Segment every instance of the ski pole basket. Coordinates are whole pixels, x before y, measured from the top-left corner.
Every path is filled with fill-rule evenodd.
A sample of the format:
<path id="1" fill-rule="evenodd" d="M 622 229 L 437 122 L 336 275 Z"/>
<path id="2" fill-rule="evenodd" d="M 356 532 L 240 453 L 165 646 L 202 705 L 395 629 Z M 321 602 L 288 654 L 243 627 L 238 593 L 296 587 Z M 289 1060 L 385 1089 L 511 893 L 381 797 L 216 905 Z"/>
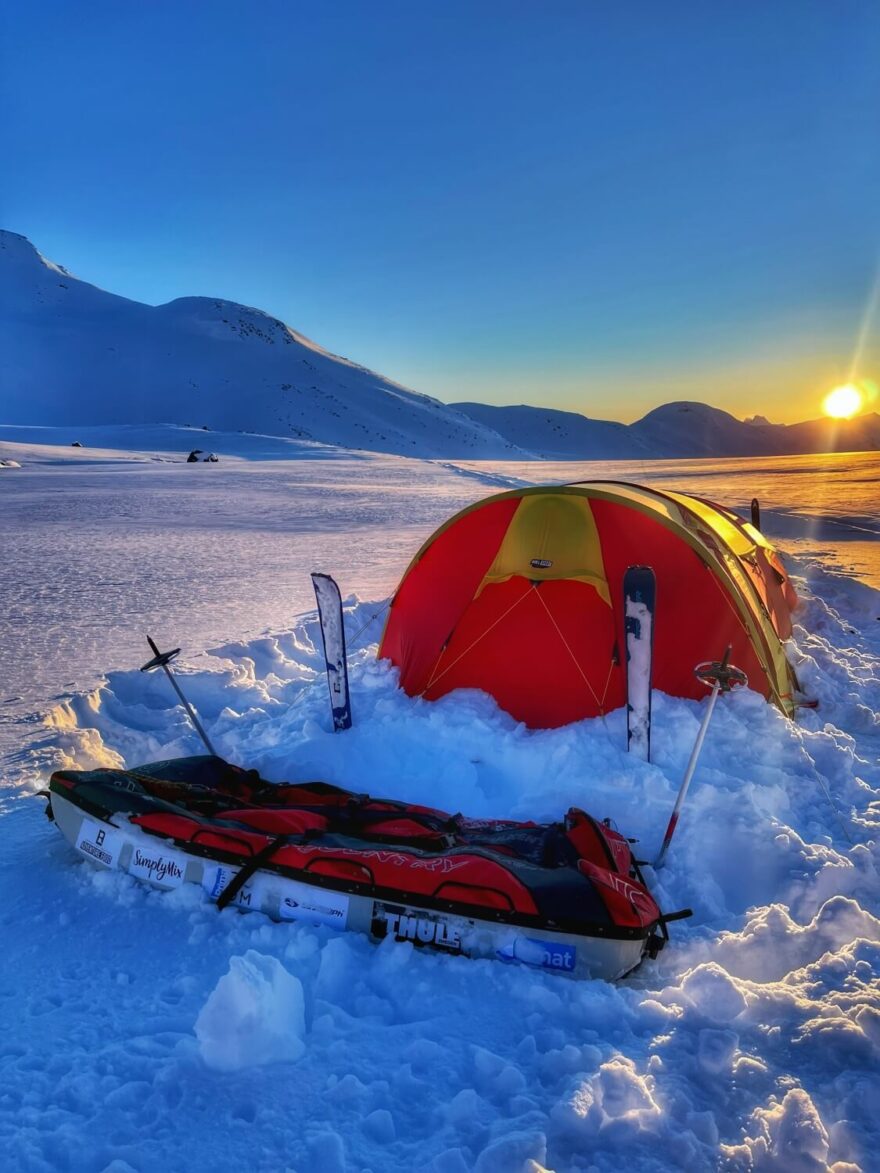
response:
<path id="1" fill-rule="evenodd" d="M 181 651 L 179 647 L 166 652 L 160 652 L 157 646 L 150 636 L 146 637 L 151 650 L 154 652 L 154 657 L 139 669 L 143 672 L 148 672 L 160 667 L 165 667 L 174 661 Z"/>
<path id="2" fill-rule="evenodd" d="M 728 647 L 720 661 L 705 661 L 698 664 L 694 669 L 695 678 L 709 687 L 714 687 L 717 683 L 719 691 L 727 693 L 748 686 L 748 678 L 745 672 L 734 665 L 729 664 L 730 647 Z"/>

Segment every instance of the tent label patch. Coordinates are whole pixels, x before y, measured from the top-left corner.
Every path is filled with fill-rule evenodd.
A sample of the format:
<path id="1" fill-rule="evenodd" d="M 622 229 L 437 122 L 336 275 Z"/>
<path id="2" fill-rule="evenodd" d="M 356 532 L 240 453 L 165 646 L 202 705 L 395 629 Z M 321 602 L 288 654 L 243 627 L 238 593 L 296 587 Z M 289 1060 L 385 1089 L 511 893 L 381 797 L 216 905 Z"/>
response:
<path id="1" fill-rule="evenodd" d="M 552 560 L 537 558 L 535 558 L 530 561 L 530 567 L 537 569 L 547 569 L 551 568 L 553 564 Z"/>

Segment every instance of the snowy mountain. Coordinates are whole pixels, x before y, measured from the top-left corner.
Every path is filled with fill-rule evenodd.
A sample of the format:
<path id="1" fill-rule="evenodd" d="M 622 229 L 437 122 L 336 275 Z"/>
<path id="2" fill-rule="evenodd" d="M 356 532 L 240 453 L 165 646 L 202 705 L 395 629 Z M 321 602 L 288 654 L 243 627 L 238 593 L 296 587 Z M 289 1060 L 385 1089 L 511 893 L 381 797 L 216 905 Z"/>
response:
<path id="1" fill-rule="evenodd" d="M 787 455 L 818 452 L 880 450 L 880 416 L 872 413 L 848 421 L 825 418 L 788 425 L 760 422 L 759 416 L 750 422 L 741 421 L 728 413 L 701 403 L 675 402 L 657 408 L 632 425 L 630 430 L 638 440 L 653 447 L 657 456 L 676 457 Z"/>
<path id="2" fill-rule="evenodd" d="M 165 305 L 151 306 L 113 295 L 83 281 L 41 256 L 26 237 L 0 230 L 0 414 L 3 423 L 61 425 L 170 423 L 208 425 L 213 429 L 260 432 L 382 452 L 425 457 L 517 458 L 524 454 L 483 425 L 432 398 L 411 391 L 363 367 L 328 352 L 265 312 L 225 300 L 195 297 L 177 299 Z"/>
<path id="3" fill-rule="evenodd" d="M 467 402 L 452 405 L 463 413 L 504 436 L 510 443 L 529 448 L 542 458 L 561 460 L 666 458 L 783 455 L 824 452 L 869 451 L 880 449 L 880 416 L 873 412 L 848 421 L 819 419 L 791 425 L 770 424 L 760 416 L 745 422 L 719 409 L 697 402 L 674 402 L 658 407 L 631 425 L 594 420 L 577 413 L 521 405 L 500 407 Z"/>
<path id="4" fill-rule="evenodd" d="M 628 459 L 651 456 L 652 452 L 633 436 L 627 425 L 616 422 L 592 419 L 577 413 L 525 405 L 499 407 L 480 403 L 465 402 L 453 405 L 460 411 L 485 426 L 496 430 L 514 445 L 529 449 L 542 459 L 557 460 L 585 459 L 594 456 L 604 459 Z"/>
<path id="5" fill-rule="evenodd" d="M 154 307 L 105 292 L 43 257 L 25 237 L 0 229 L 0 423 L 13 425 L 74 426 L 164 423 L 284 437 L 353 449 L 429 458 L 484 459 L 624 459 L 764 455 L 880 449 L 880 416 L 871 413 L 851 421 L 816 420 L 789 426 L 768 424 L 761 416 L 745 422 L 702 403 L 675 402 L 659 407 L 632 425 L 591 419 L 578 413 L 525 405 L 500 407 L 477 403 L 443 404 L 325 350 L 270 314 L 228 300 L 189 296 Z"/>

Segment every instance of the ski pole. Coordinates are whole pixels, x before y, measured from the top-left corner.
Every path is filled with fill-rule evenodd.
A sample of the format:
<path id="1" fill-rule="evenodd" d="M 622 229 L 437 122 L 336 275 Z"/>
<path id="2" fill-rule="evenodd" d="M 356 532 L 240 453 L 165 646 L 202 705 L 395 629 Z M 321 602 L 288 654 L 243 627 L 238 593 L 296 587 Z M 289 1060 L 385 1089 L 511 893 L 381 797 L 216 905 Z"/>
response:
<path id="1" fill-rule="evenodd" d="M 177 648 L 167 652 L 161 653 L 151 637 L 147 636 L 147 641 L 155 656 L 141 667 L 140 671 L 151 671 L 158 667 L 162 668 L 184 707 L 190 720 L 211 756 L 218 756 L 196 714 L 193 708 L 182 691 L 170 667 L 171 662 L 177 657 L 181 649 Z"/>
<path id="2" fill-rule="evenodd" d="M 727 692 L 747 685 L 748 681 L 745 673 L 728 662 L 732 648 L 728 646 L 720 662 L 703 662 L 694 669 L 694 674 L 701 682 L 712 686 L 707 708 L 696 738 L 667 828 L 661 848 L 653 866 L 658 869 L 663 863 L 678 822 L 681 810 L 694 774 L 719 692 Z"/>

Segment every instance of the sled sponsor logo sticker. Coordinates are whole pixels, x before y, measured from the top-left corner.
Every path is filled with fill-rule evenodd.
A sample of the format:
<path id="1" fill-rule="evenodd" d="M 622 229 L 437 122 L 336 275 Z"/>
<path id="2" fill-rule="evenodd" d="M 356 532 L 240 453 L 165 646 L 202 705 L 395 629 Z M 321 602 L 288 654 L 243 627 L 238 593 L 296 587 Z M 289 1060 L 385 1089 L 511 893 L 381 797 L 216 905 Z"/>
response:
<path id="1" fill-rule="evenodd" d="M 272 885 L 279 895 L 279 913 L 282 920 L 301 920 L 312 924 L 325 925 L 341 930 L 346 927 L 349 902 L 349 898 L 346 894 L 326 889 L 319 889 L 288 880 L 280 880 Z"/>
<path id="2" fill-rule="evenodd" d="M 184 881 L 186 868 L 186 857 L 177 852 L 156 847 L 135 846 L 128 867 L 129 874 L 166 888 L 173 888 L 181 885 Z"/>
<path id="3" fill-rule="evenodd" d="M 208 893 L 209 898 L 216 901 L 232 880 L 237 873 L 237 869 L 218 865 L 206 867 L 203 874 L 202 887 Z M 245 884 L 237 893 L 231 902 L 234 906 L 247 910 L 260 909 L 260 900 L 254 884 Z"/>
<path id="4" fill-rule="evenodd" d="M 280 920 L 301 920 L 313 924 L 325 924 L 340 930 L 346 927 L 349 899 L 347 895 L 333 891 L 318 889 L 276 876 L 256 875 L 239 890 L 231 904 L 243 910 L 259 910 L 269 912 L 277 901 Z M 207 867 L 203 873 L 202 886 L 212 900 L 217 900 L 238 872 L 237 868 L 217 865 Z"/>
<path id="5" fill-rule="evenodd" d="M 576 947 L 559 942 L 549 942 L 537 939 L 519 936 L 497 951 L 497 957 L 503 961 L 520 963 L 534 967 L 573 973 L 576 965 Z"/>
<path id="6" fill-rule="evenodd" d="M 462 925 L 453 920 L 440 916 L 434 916 L 424 912 L 415 913 L 401 907 L 374 902 L 371 931 L 374 936 L 380 938 L 390 936 L 399 941 L 409 941 L 417 945 L 433 947 L 444 951 L 462 953 Z"/>
<path id="7" fill-rule="evenodd" d="M 93 861 L 112 869 L 117 866 L 119 854 L 124 842 L 123 838 L 117 830 L 88 818 L 84 818 L 81 824 L 76 843 L 77 849 Z"/>

